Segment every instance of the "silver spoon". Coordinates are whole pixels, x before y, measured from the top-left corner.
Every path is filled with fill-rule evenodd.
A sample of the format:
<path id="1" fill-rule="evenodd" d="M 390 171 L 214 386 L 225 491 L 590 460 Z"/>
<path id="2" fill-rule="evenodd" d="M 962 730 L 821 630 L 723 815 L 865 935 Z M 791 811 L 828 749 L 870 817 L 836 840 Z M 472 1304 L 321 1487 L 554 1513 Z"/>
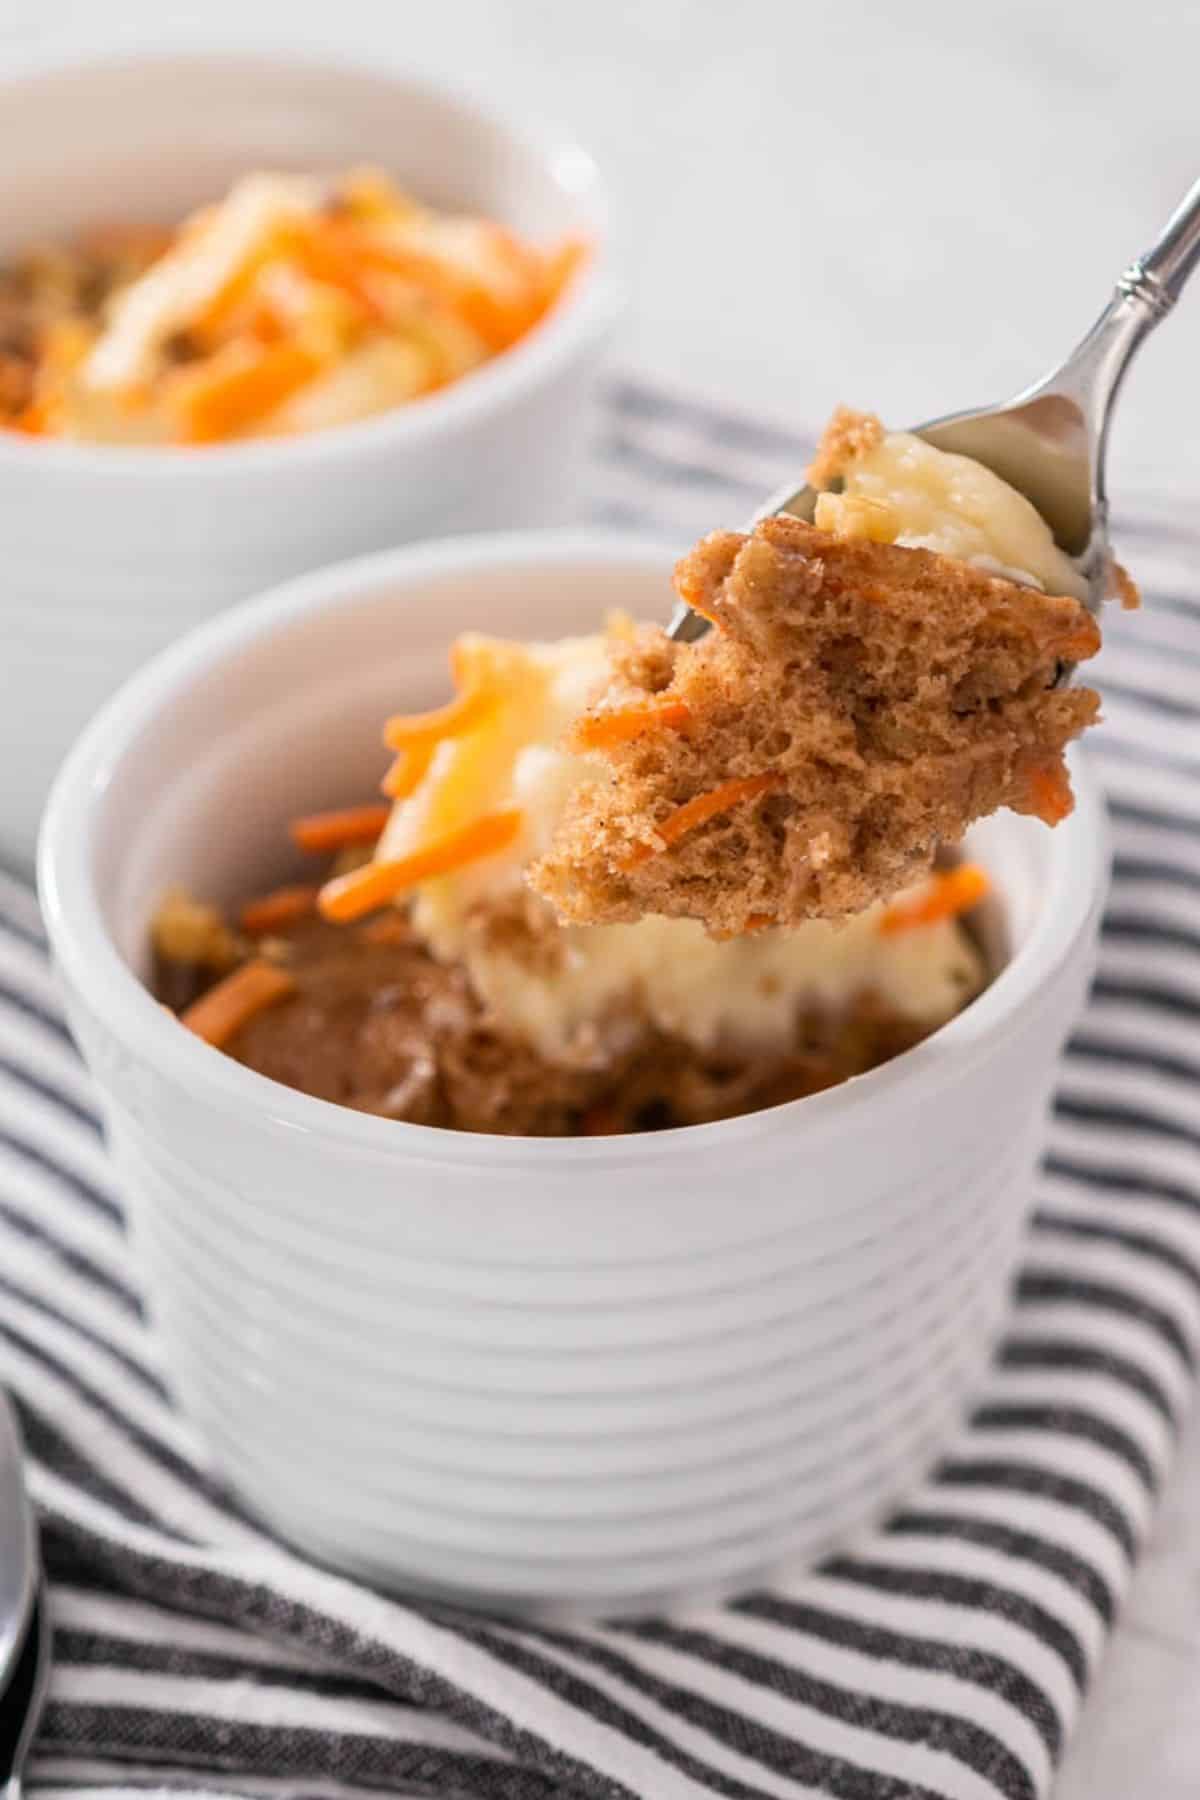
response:
<path id="1" fill-rule="evenodd" d="M 1112 411 L 1125 372 L 1136 349 L 1173 307 L 1200 258 L 1200 184 L 1197 180 L 1153 244 L 1119 278 L 1111 300 L 1084 338 L 1058 368 L 1005 404 L 939 417 L 912 430 L 937 448 L 974 458 L 1024 494 L 1049 524 L 1061 548 L 1077 559 L 1088 584 L 1088 610 L 1097 615 L 1111 588 L 1105 458 Z M 784 513 L 812 522 L 817 495 L 812 486 L 783 488 L 754 516 L 756 520 Z M 667 628 L 676 641 L 694 642 L 709 630 L 708 622 L 680 602 Z"/>
<path id="2" fill-rule="evenodd" d="M 44 1582 L 39 1581 L 21 1648 L 8 1685 L 0 1694 L 0 1782 L 0 1800 L 23 1800 L 22 1774 L 44 1709 L 50 1669 L 51 1629 Z"/>
<path id="3" fill-rule="evenodd" d="M 36 1520 L 23 1480 L 23 1448 L 15 1414 L 5 1394 L 0 1389 L 0 1800 L 22 1800 L 21 1773 L 43 1708 L 50 1661 L 49 1615 L 40 1561 Z"/>
<path id="4" fill-rule="evenodd" d="M 39 1563 L 36 1520 L 24 1486 L 22 1442 L 14 1410 L 4 1391 L 0 1388 L 0 1694 L 4 1691 L 24 1640 L 36 1597 Z"/>

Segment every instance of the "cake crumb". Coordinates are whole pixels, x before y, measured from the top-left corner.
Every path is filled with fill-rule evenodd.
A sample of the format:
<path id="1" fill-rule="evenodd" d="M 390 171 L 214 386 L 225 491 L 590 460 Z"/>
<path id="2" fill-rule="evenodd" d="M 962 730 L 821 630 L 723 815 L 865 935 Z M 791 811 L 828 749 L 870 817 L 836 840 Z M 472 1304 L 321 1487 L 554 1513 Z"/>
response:
<path id="1" fill-rule="evenodd" d="M 678 593 L 717 626 L 695 645 L 679 645 L 655 631 L 612 647 L 612 679 L 599 711 L 667 694 L 684 702 L 687 723 L 610 746 L 593 757 L 594 776 L 574 793 L 550 851 L 528 871 L 530 883 L 568 922 L 631 922 L 648 913 L 696 918 L 717 936 L 855 913 L 908 885 L 932 867 L 941 843 L 956 843 L 972 821 L 1005 806 L 1054 821 L 1071 809 L 1064 747 L 1098 716 L 1099 697 L 1087 687 L 1053 688 L 1057 665 L 1094 656 L 1101 642 L 1097 626 L 1078 599 L 1031 590 L 951 557 L 920 549 L 834 536 L 785 514 L 761 521 L 749 535 L 721 531 L 703 541 L 677 567 Z"/>
<path id="2" fill-rule="evenodd" d="M 869 454 L 883 442 L 886 430 L 877 416 L 860 412 L 841 404 L 835 410 L 824 430 L 814 458 L 806 473 L 809 484 L 815 489 L 824 489 L 842 477 L 850 464 Z"/>

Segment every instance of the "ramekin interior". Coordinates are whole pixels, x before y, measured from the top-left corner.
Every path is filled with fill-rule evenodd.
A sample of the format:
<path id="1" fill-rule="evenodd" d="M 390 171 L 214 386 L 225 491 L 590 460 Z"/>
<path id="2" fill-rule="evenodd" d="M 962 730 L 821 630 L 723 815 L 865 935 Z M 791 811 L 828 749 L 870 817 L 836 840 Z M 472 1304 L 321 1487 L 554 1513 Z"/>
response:
<path id="1" fill-rule="evenodd" d="M 9 161 L 0 253 L 64 235 L 99 220 L 168 222 L 223 193 L 234 179 L 254 168 L 335 170 L 375 161 L 433 205 L 482 212 L 546 243 L 568 233 L 583 233 L 593 245 L 592 258 L 561 302 L 527 339 L 457 384 L 390 413 L 296 439 L 255 441 L 190 450 L 86 445 L 0 436 L 0 472 L 11 457 L 44 462 L 46 469 L 177 481 L 201 465 L 209 479 L 240 480 L 285 461 L 337 455 L 361 440 L 385 436 L 420 441 L 506 403 L 610 323 L 616 299 L 607 253 L 608 207 L 597 172 L 587 153 L 566 132 L 510 117 L 459 87 L 342 60 L 294 53 L 200 52 L 99 55 L 81 62 L 50 57 L 0 77 L 0 135 L 17 152 Z"/>
<path id="2" fill-rule="evenodd" d="M 1003 898 L 1012 957 L 987 992 L 917 1049 L 842 1087 L 762 1114 L 632 1139 L 533 1141 L 478 1137 L 372 1118 L 294 1092 L 245 1069 L 194 1039 L 157 1005 L 140 981 L 150 911 L 171 881 L 230 899 L 286 872 L 283 824 L 292 814 L 370 794 L 385 764 L 378 727 L 390 710 L 434 701 L 446 691 L 445 649 L 455 632 L 471 627 L 530 638 L 590 629 L 615 605 L 644 616 L 663 616 L 668 605 L 670 556 L 661 548 L 601 534 L 540 533 L 477 538 L 419 546 L 317 572 L 233 610 L 166 652 L 122 689 L 87 729 L 60 773 L 46 815 L 40 846 L 40 886 L 53 946 L 69 985 L 131 1056 L 154 1063 L 214 1106 L 252 1114 L 282 1131 L 385 1154 L 401 1147 L 433 1162 L 503 1164 L 536 1155 L 549 1161 L 662 1156 L 682 1137 L 754 1138 L 771 1121 L 802 1112 L 807 1141 L 864 1106 L 877 1118 L 967 1059 L 985 1056 L 1017 1021 L 1026 1002 L 1055 978 L 1099 908 L 1107 865 L 1103 810 L 1083 763 L 1075 762 L 1076 812 L 1055 831 L 1005 812 L 975 828 L 968 845 L 991 869 Z"/>

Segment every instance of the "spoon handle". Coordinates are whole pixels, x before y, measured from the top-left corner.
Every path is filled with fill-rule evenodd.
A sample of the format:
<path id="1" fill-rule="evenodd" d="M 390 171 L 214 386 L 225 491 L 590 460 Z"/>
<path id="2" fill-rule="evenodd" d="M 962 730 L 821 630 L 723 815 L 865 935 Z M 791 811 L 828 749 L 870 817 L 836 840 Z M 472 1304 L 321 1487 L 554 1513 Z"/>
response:
<path id="1" fill-rule="evenodd" d="M 1105 452 L 1114 403 L 1132 357 L 1150 332 L 1169 314 L 1200 259 L 1200 180 L 1196 181 L 1148 250 L 1134 260 L 1118 279 L 1109 304 L 1063 364 L 1022 398 L 1054 394 L 1066 397 L 1079 406 L 1094 448 L 1093 493 L 1101 505 L 1105 498 Z"/>
<path id="2" fill-rule="evenodd" d="M 1198 179 L 1177 207 L 1152 245 L 1129 265 L 1117 282 L 1119 292 L 1145 300 L 1158 314 L 1165 314 L 1175 303 L 1200 259 L 1200 183 Z"/>
<path id="3" fill-rule="evenodd" d="M 4 1391 L 0 1388 L 0 1710 L 14 1658 L 23 1639 L 34 1602 L 38 1562 L 36 1529 L 23 1478 L 23 1447 L 15 1413 Z"/>

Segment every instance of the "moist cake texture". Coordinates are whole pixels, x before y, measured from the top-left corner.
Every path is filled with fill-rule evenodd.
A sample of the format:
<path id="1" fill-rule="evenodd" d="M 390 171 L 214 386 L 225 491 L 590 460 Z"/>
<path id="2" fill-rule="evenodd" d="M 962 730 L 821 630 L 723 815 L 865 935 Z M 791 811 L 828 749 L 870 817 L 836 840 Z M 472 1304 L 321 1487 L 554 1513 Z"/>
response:
<path id="1" fill-rule="evenodd" d="M 983 466 L 842 407 L 830 423 L 808 476 L 818 492 L 814 525 L 786 515 L 765 519 L 748 534 L 716 531 L 676 566 L 676 591 L 715 627 L 696 644 L 678 645 L 656 630 L 615 646 L 609 683 L 575 734 L 592 753 L 592 779 L 576 786 L 552 846 L 530 869 L 529 882 L 569 922 L 629 922 L 651 914 L 697 919 L 719 937 L 816 918 L 842 919 L 895 892 L 931 868 L 940 843 L 956 843 L 972 821 L 1005 806 L 1056 823 L 1072 809 L 1065 746 L 1098 717 L 1099 699 L 1089 688 L 1054 686 L 1063 664 L 1083 662 L 1100 648 L 1100 631 L 1084 606 L 1088 585 L 1027 499 Z M 1113 583 L 1125 604 L 1137 604 L 1137 590 L 1114 564 Z"/>
<path id="2" fill-rule="evenodd" d="M 680 647 L 656 632 L 616 659 L 612 681 L 594 716 L 679 703 L 679 721 L 604 748 L 592 780 L 575 791 L 551 851 L 530 872 L 531 883 L 567 920 L 630 921 L 648 913 L 697 918 L 717 934 L 856 913 L 916 879 L 931 866 L 939 844 L 957 842 L 973 820 L 1006 806 L 1054 821 L 1071 809 L 1064 747 L 1098 716 L 1098 696 L 1087 688 L 1051 689 L 1058 662 L 1083 660 L 1099 649 L 1099 629 L 1076 599 L 1041 594 L 930 551 L 835 536 L 783 515 L 763 521 L 752 534 L 714 533 L 679 564 L 678 591 L 716 626 L 699 644 Z"/>

